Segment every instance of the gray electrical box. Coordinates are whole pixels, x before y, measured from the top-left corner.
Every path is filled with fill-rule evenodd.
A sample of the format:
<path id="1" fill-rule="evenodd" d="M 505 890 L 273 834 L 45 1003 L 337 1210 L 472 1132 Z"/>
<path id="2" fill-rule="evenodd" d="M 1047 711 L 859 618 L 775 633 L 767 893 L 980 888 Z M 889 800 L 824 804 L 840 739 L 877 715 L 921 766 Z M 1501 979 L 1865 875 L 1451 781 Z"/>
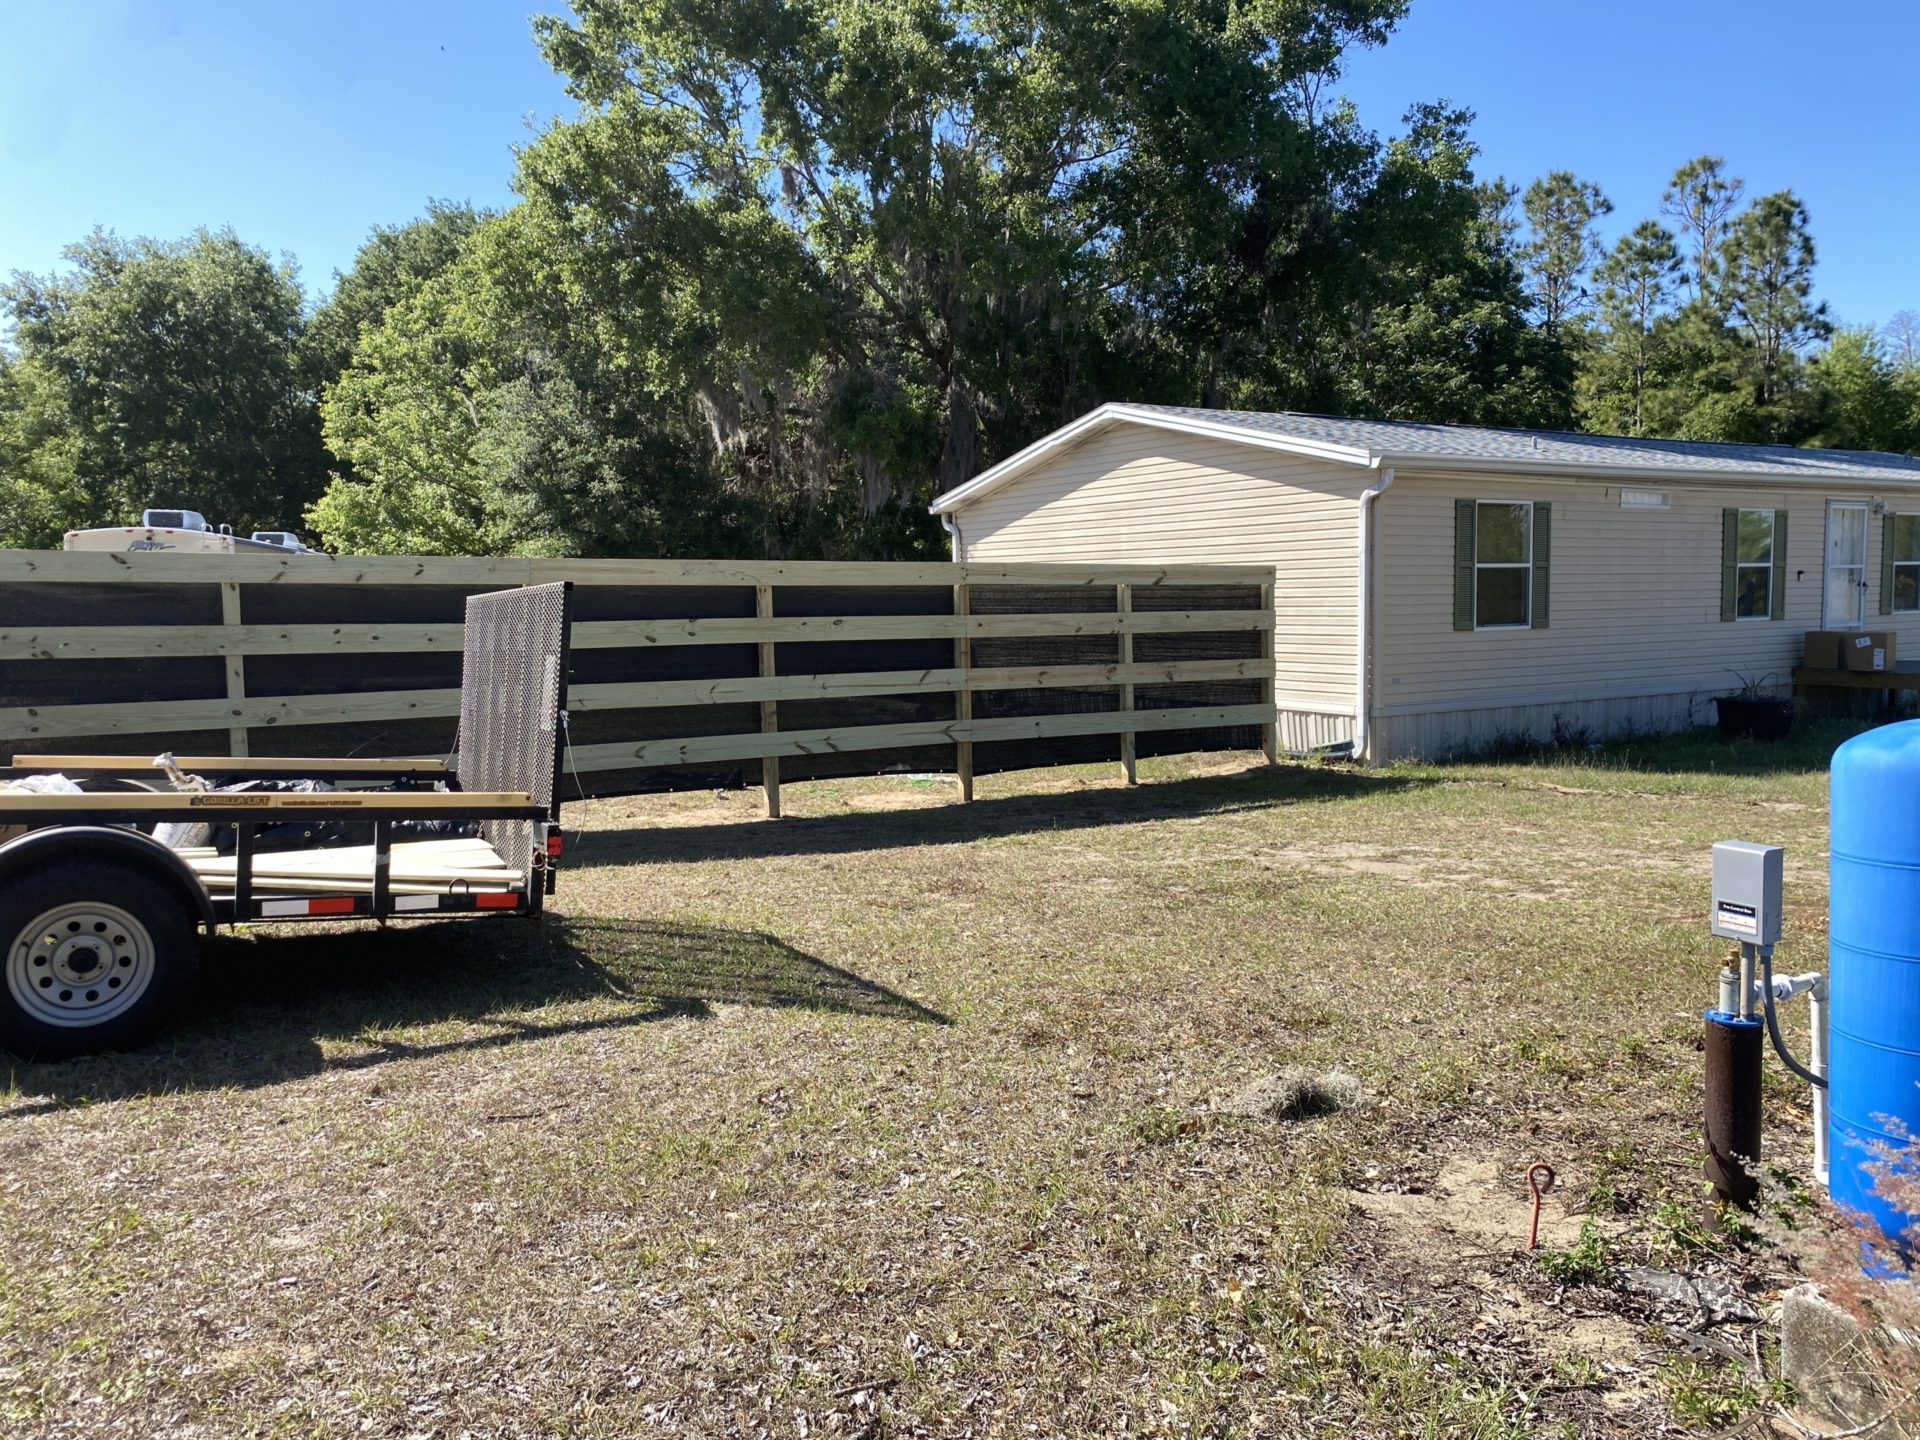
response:
<path id="1" fill-rule="evenodd" d="M 1715 936 L 1771 947 L 1780 939 L 1784 848 L 1742 841 L 1720 841 L 1712 846 L 1712 898 L 1711 931 Z"/>

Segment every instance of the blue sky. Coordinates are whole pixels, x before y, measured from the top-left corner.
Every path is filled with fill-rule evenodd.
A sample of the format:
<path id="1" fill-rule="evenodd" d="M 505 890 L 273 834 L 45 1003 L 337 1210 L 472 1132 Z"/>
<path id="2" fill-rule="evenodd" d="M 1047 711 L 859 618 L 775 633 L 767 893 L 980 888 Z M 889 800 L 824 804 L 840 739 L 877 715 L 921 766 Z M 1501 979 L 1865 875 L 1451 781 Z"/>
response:
<path id="1" fill-rule="evenodd" d="M 373 224 L 408 220 L 433 196 L 497 206 L 510 200 L 511 148 L 536 123 L 572 107 L 528 39 L 528 0 L 339 0 L 307 5 L 196 0 L 0 0 L 0 272 L 53 269 L 62 246 L 100 224 L 126 235 L 180 236 L 198 225 L 232 224 L 248 242 L 297 257 L 310 292 L 326 289 Z M 1410 102 L 1445 97 L 1476 111 L 1483 170 L 1523 182 L 1556 167 L 1599 181 L 1618 207 L 1608 226 L 1614 234 L 1653 211 L 1671 169 L 1699 152 L 1722 153 L 1754 192 L 1792 186 L 1809 205 L 1820 252 L 1819 291 L 1845 321 L 1877 323 L 1920 304 L 1920 181 L 1913 150 L 1920 131 L 1920 5 L 1910 0 L 1420 0 L 1386 48 L 1354 57 L 1344 84 L 1369 126 L 1391 132 Z"/>
<path id="2" fill-rule="evenodd" d="M 1791 187 L 1808 206 L 1818 251 L 1817 291 L 1847 323 L 1883 323 L 1897 310 L 1920 310 L 1920 70 L 1920 3 L 1907 0 L 1414 0 L 1409 16 L 1386 47 L 1354 57 L 1343 85 L 1371 127 L 1393 128 L 1409 100 L 1447 97 L 1477 112 L 1482 172 L 1523 183 L 1552 169 L 1567 168 L 1600 184 L 1617 208 L 1605 227 L 1610 239 L 1653 214 L 1672 171 L 1692 155 L 1718 153 L 1748 182 L 1748 195 Z"/>
<path id="3" fill-rule="evenodd" d="M 231 224 L 248 243 L 296 256 L 309 289 L 330 288 L 333 270 L 347 268 L 372 224 L 402 222 L 421 213 L 429 196 L 498 206 L 511 200 L 512 146 L 528 137 L 527 124 L 574 108 L 529 38 L 529 0 L 333 0 L 299 5 L 276 0 L 0 0 L 0 273 L 52 268 L 62 247 L 100 224 L 125 235 L 181 236 L 199 225 Z"/>

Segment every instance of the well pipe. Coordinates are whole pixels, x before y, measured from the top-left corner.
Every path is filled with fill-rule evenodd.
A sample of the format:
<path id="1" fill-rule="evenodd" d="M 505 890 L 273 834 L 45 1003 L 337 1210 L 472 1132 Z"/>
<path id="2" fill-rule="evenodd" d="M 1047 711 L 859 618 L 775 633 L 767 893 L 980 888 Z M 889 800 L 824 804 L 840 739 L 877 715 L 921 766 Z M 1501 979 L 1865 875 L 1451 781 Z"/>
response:
<path id="1" fill-rule="evenodd" d="M 1751 1210 L 1758 1193 L 1757 1169 L 1761 1156 L 1761 1064 L 1765 1027 L 1754 1014 L 1753 947 L 1743 944 L 1741 970 L 1721 972 L 1719 1006 L 1704 1015 L 1703 1058 L 1706 1175 L 1717 1203 Z"/>

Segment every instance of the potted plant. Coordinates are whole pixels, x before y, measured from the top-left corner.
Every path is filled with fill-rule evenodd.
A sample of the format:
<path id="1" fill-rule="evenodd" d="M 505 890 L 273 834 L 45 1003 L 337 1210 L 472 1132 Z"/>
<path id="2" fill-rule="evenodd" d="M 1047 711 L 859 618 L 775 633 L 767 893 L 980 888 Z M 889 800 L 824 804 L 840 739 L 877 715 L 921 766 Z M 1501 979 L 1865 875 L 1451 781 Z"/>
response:
<path id="1" fill-rule="evenodd" d="M 1738 688 L 1716 698 L 1719 733 L 1726 738 L 1745 736 L 1768 741 L 1784 738 L 1791 732 L 1794 701 L 1767 693 L 1776 676 L 1770 673 L 1753 679 L 1730 671 L 1742 682 Z"/>

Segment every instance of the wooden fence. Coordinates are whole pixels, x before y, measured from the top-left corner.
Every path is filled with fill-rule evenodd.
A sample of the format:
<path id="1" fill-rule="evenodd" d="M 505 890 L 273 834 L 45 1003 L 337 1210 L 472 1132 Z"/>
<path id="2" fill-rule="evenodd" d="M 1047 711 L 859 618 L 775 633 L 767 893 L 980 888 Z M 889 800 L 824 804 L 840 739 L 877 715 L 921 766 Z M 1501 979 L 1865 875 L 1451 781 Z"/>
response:
<path id="1" fill-rule="evenodd" d="M 1112 759 L 1131 769 L 1137 755 L 1260 746 L 1273 753 L 1272 569 L 1243 567 L 774 563 L 365 557 L 199 556 L 0 551 L 0 745 L 16 753 L 101 752 L 348 756 L 445 755 L 455 746 L 464 599 L 473 592 L 555 580 L 575 581 L 567 793 L 608 794 L 762 781 L 775 814 L 780 780 L 902 770 L 956 772 L 969 795 L 975 773 Z"/>

